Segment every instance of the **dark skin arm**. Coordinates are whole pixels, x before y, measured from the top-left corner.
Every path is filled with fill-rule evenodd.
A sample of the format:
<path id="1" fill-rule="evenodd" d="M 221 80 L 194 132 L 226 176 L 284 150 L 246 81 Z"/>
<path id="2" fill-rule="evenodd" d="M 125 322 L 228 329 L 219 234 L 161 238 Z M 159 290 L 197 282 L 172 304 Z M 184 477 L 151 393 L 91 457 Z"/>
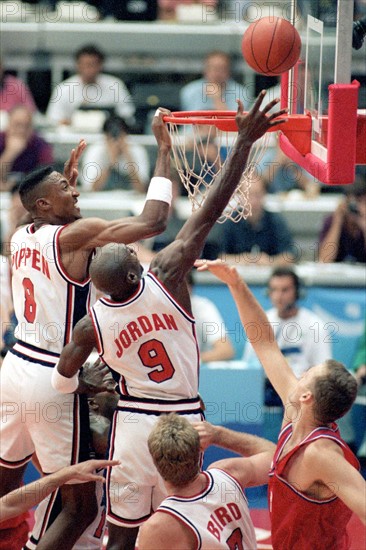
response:
<path id="1" fill-rule="evenodd" d="M 168 203 L 157 200 L 147 200 L 140 215 L 108 221 L 97 218 L 80 219 L 66 226 L 59 238 L 63 265 L 69 275 L 79 281 L 84 279 L 87 275 L 89 255 L 93 249 L 111 242 L 130 243 L 152 236 L 161 232 L 165 229 L 169 211 Z M 170 179 L 170 152 L 171 146 L 170 137 L 162 117 L 170 112 L 161 108 L 159 116 L 154 116 L 152 128 L 158 144 L 158 153 L 154 175 Z M 77 149 L 73 151 L 69 160 L 65 167 L 65 174 L 68 174 L 70 187 L 77 176 L 77 163 L 84 147 L 82 141 Z"/>
<path id="2" fill-rule="evenodd" d="M 73 377 L 79 370 L 88 358 L 93 349 L 97 344 L 92 321 L 89 315 L 85 315 L 75 326 L 73 330 L 72 339 L 64 348 L 61 354 L 57 367 L 59 373 L 68 378 Z"/>
<path id="3" fill-rule="evenodd" d="M 189 294 L 185 280 L 187 274 L 201 253 L 207 236 L 231 197 L 239 182 L 247 161 L 253 143 L 263 135 L 270 128 L 281 124 L 286 121 L 277 117 L 286 114 L 286 109 L 273 114 L 267 115 L 271 108 L 278 103 L 278 100 L 271 101 L 262 111 L 259 110 L 266 92 L 261 92 L 255 104 L 249 113 L 245 115 L 242 102 L 238 99 L 238 110 L 236 116 L 236 121 L 239 133 L 237 141 L 225 170 L 220 174 L 210 190 L 202 207 L 191 215 L 178 234 L 174 242 L 156 255 L 150 266 L 151 270 L 165 285 L 178 302 L 190 313 L 191 309 Z"/>

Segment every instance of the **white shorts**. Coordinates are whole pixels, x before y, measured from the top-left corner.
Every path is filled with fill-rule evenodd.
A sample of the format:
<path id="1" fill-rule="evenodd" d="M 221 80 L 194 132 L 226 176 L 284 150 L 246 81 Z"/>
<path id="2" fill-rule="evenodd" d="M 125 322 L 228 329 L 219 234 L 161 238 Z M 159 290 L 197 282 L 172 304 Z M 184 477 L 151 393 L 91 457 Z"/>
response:
<path id="1" fill-rule="evenodd" d="M 3 362 L 0 372 L 0 386 L 1 390 L 0 403 L 0 465 L 9 468 L 17 468 L 27 463 L 35 451 L 44 473 L 51 473 L 65 466 L 88 459 L 90 436 L 87 397 L 74 394 L 61 394 L 52 388 L 51 381 L 52 369 L 8 352 Z"/>
<path id="2" fill-rule="evenodd" d="M 110 443 L 110 458 L 121 460 L 121 464 L 110 469 L 107 474 L 107 520 L 111 523 L 126 527 L 136 527 L 142 524 L 160 504 L 167 495 L 163 481 L 154 464 L 147 445 L 148 436 L 161 415 L 171 412 L 184 415 L 190 423 L 200 421 L 204 418 L 198 399 L 189 403 L 169 402 L 164 403 L 148 399 L 126 402 L 124 396 L 118 403 L 112 424 Z M 156 408 L 151 404 L 156 403 Z"/>

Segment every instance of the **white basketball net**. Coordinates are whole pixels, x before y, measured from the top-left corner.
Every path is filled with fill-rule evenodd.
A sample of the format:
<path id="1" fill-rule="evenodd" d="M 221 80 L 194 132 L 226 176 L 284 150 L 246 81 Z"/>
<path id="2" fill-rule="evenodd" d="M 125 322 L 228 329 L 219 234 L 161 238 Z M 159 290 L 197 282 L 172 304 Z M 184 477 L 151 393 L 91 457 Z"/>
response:
<path id="1" fill-rule="evenodd" d="M 188 194 L 192 207 L 192 211 L 199 209 L 202 205 L 212 184 L 220 173 L 228 160 L 237 138 L 237 132 L 230 132 L 217 129 L 215 125 L 191 124 L 179 124 L 170 122 L 166 123 L 172 139 L 172 149 L 174 161 L 181 180 Z M 268 147 L 270 137 L 267 132 L 264 137 L 256 142 L 252 147 L 247 164 L 240 181 L 229 202 L 218 222 L 223 223 L 228 219 L 237 222 L 251 215 L 251 206 L 248 198 L 248 194 L 253 177 Z"/>

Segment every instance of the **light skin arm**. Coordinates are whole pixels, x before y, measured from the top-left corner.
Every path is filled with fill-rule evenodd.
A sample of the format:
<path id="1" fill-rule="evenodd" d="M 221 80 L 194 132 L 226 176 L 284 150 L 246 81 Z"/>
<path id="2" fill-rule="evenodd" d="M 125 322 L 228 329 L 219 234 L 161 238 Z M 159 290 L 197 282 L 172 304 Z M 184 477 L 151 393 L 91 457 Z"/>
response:
<path id="1" fill-rule="evenodd" d="M 288 397 L 298 381 L 280 350 L 274 337 L 273 331 L 269 323 L 265 312 L 240 276 L 237 270 L 234 266 L 229 266 L 220 260 L 210 261 L 202 260 L 198 260 L 195 264 L 199 271 L 209 270 L 211 272 L 223 282 L 227 284 L 235 302 L 244 330 L 247 326 L 247 336 L 270 381 L 281 398 L 284 404 L 288 402 Z"/>
<path id="2" fill-rule="evenodd" d="M 159 550 L 172 550 L 173 547 L 176 550 L 193 550 L 197 547 L 197 543 L 191 531 L 176 518 L 166 513 L 160 512 L 156 512 L 140 527 L 138 545 L 139 550 L 155 550 L 159 547 Z"/>
<path id="3" fill-rule="evenodd" d="M 119 461 L 101 460 L 91 460 L 63 468 L 58 471 L 11 492 L 0 499 L 0 512 L 1 522 L 17 516 L 25 512 L 37 504 L 56 489 L 67 482 L 74 481 L 84 482 L 97 481 L 105 482 L 103 476 L 95 473 L 95 469 L 100 469 L 119 464 Z"/>

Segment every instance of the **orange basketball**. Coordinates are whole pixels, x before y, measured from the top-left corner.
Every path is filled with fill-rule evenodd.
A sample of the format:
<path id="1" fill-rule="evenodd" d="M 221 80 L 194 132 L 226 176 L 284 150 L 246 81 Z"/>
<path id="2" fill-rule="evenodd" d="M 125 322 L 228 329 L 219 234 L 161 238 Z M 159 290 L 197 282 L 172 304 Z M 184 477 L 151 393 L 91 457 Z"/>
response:
<path id="1" fill-rule="evenodd" d="M 250 67 L 254 69 L 258 73 L 270 76 L 278 75 L 287 71 L 295 65 L 299 58 L 301 50 L 301 39 L 299 34 L 295 27 L 288 21 L 282 18 L 281 17 L 264 17 L 251 24 L 245 32 L 242 41 L 242 51 L 244 58 Z"/>

